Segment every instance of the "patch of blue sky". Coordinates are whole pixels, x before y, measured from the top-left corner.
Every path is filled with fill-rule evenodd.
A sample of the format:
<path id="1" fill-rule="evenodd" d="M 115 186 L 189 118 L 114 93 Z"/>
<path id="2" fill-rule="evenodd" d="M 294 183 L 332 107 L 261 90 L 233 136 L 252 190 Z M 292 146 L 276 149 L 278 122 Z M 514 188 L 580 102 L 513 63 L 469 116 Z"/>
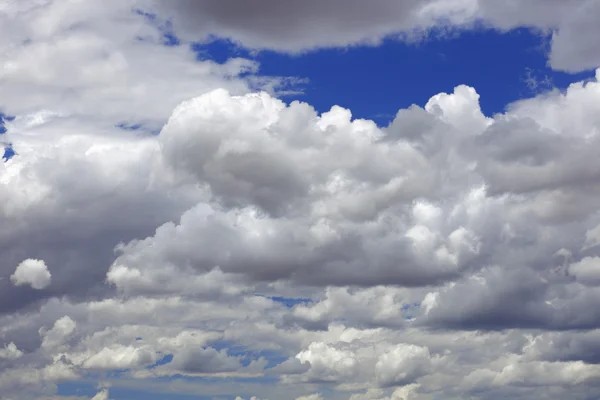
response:
<path id="1" fill-rule="evenodd" d="M 111 389 L 110 394 L 110 400 L 163 400 L 167 399 L 188 400 L 213 400 L 215 396 L 204 396 L 196 394 L 178 394 L 175 396 L 170 395 L 170 397 L 164 393 L 148 391 L 138 391 L 134 389 L 116 387 Z"/>
<path id="2" fill-rule="evenodd" d="M 174 358 L 172 354 L 166 354 L 155 363 L 154 364 L 147 367 L 147 369 L 150 369 L 155 368 L 159 366 L 165 365 L 171 363 L 173 359 Z"/>
<path id="3" fill-rule="evenodd" d="M 308 298 L 291 298 L 280 296 L 268 296 L 257 294 L 254 296 L 264 297 L 269 299 L 275 302 L 283 305 L 287 308 L 292 308 L 297 305 L 301 304 L 305 304 L 312 303 L 312 300 Z"/>
<path id="4" fill-rule="evenodd" d="M 110 391 L 110 396 L 111 400 L 162 400 L 167 399 L 188 400 L 212 400 L 216 399 L 233 400 L 239 395 L 249 399 L 253 393 L 243 393 L 247 390 L 243 389 L 246 384 L 261 385 L 261 386 L 274 385 L 278 383 L 278 379 L 273 377 L 249 378 L 215 378 L 193 377 L 176 376 L 167 378 L 159 378 L 151 380 L 147 386 L 140 382 L 138 388 L 134 387 L 139 384 L 131 380 L 124 385 L 116 381 Z M 170 386 L 178 388 L 177 395 L 168 394 Z M 156 386 L 160 386 L 160 390 L 156 390 Z"/>
<path id="5" fill-rule="evenodd" d="M 268 297 L 273 301 L 282 304 L 286 307 L 288 308 L 292 308 L 297 305 L 301 304 L 305 304 L 312 303 L 312 300 L 308 298 L 290 298 L 278 296 L 274 296 L 272 297 Z"/>
<path id="6" fill-rule="evenodd" d="M 420 303 L 414 303 L 412 304 L 406 304 L 402 306 L 402 309 L 404 313 L 404 317 L 406 321 L 411 321 L 415 319 L 416 315 L 420 309 L 421 305 Z"/>
<path id="7" fill-rule="evenodd" d="M 11 144 L 7 144 L 0 141 L 0 152 L 2 155 L 1 160 L 5 162 L 9 160 L 16 155 L 16 154 Z M 0 113 L 0 135 L 4 135 L 7 130 L 5 124 L 6 121 L 11 121 L 16 118 L 13 116 L 9 116 L 1 112 Z"/>
<path id="8" fill-rule="evenodd" d="M 261 357 L 267 360 L 267 364 L 265 369 L 269 369 L 274 367 L 286 361 L 289 357 L 285 356 L 280 353 L 276 351 L 270 350 L 266 350 L 255 353 L 259 359 Z"/>
<path id="9" fill-rule="evenodd" d="M 156 27 L 160 31 L 162 35 L 163 44 L 166 46 L 177 46 L 181 44 L 180 39 L 175 35 L 171 21 L 159 19 L 156 14 L 152 13 L 139 9 L 135 9 L 134 12 Z M 138 40 L 146 40 L 139 36 Z"/>
<path id="10" fill-rule="evenodd" d="M 235 357 L 241 357 L 240 363 L 244 366 L 248 366 L 252 361 L 264 358 L 267 362 L 266 368 L 271 368 L 283 362 L 288 358 L 279 352 L 272 350 L 263 350 L 259 351 L 248 349 L 248 348 L 229 341 L 222 340 L 211 343 L 210 347 L 211 347 L 218 351 L 226 350 L 228 355 Z"/>
<path id="11" fill-rule="evenodd" d="M 92 398 L 99 390 L 97 381 L 109 383 L 111 400 L 159 400 L 163 400 L 168 390 L 155 391 L 156 386 L 167 388 L 170 384 L 184 383 L 192 387 L 196 384 L 198 388 L 206 387 L 221 388 L 224 393 L 230 391 L 231 395 L 226 393 L 218 398 L 233 400 L 239 394 L 234 389 L 245 384 L 264 385 L 276 385 L 279 378 L 274 376 L 254 377 L 233 377 L 229 378 L 213 377 L 199 377 L 176 375 L 169 377 L 161 377 L 150 379 L 147 384 L 142 381 L 137 382 L 128 378 L 127 374 L 113 371 L 98 376 L 91 375 L 75 382 L 68 382 L 57 384 L 57 396 L 78 396 Z M 173 398 L 184 400 L 190 399 L 199 400 L 207 400 L 214 399 L 215 395 L 203 396 L 201 391 L 194 393 L 182 393 L 178 393 Z"/>
<path id="12" fill-rule="evenodd" d="M 115 127 L 127 132 L 138 133 L 142 135 L 157 135 L 160 133 L 160 129 L 155 128 L 157 127 L 152 127 L 143 123 L 135 122 L 123 122 L 115 125 Z"/>
<path id="13" fill-rule="evenodd" d="M 16 154 L 12 146 L 10 144 L 6 146 L 5 145 L 3 153 L 2 160 L 6 162 L 7 161 L 14 157 Z"/>
<path id="14" fill-rule="evenodd" d="M 70 396 L 93 397 L 98 391 L 97 382 L 81 380 L 76 381 L 78 382 L 69 382 L 61 383 L 57 385 L 57 396 Z"/>
<path id="15" fill-rule="evenodd" d="M 5 123 L 8 121 L 11 121 L 15 119 L 15 118 L 16 117 L 7 115 L 1 112 L 0 113 L 0 135 L 5 134 L 7 130 L 6 129 Z"/>
<path id="16" fill-rule="evenodd" d="M 236 356 L 246 354 L 245 347 L 238 345 L 234 342 L 226 340 L 216 340 L 218 341 L 211 342 L 209 346 L 204 346 L 205 348 L 210 347 L 218 351 L 227 350 L 229 355 Z"/>
<path id="17" fill-rule="evenodd" d="M 359 46 L 340 49 L 319 50 L 299 55 L 287 55 L 269 51 L 251 52 L 224 40 L 215 40 L 209 43 L 196 43 L 191 46 L 199 59 L 210 59 L 223 64 L 230 57 L 247 57 L 260 62 L 259 74 L 269 76 L 290 76 L 308 79 L 308 83 L 303 85 L 303 94 L 293 93 L 283 98 L 287 101 L 298 100 L 307 102 L 315 107 L 318 112 L 328 111 L 332 105 L 339 105 L 352 111 L 355 118 L 372 119 L 380 125 L 386 125 L 392 120 L 399 109 L 415 104 L 422 106 L 434 95 L 442 91 L 451 93 L 456 85 L 464 84 L 474 87 L 481 96 L 481 106 L 486 116 L 505 111 L 505 106 L 517 100 L 530 97 L 554 87 L 564 90 L 570 83 L 594 77 L 594 71 L 572 74 L 552 70 L 548 65 L 547 54 L 549 37 L 525 28 L 504 32 L 482 29 L 457 33 L 449 37 L 433 37 L 416 45 L 394 40 L 386 40 L 378 47 Z"/>
<path id="18" fill-rule="evenodd" d="M 110 399 L 113 400 L 155 400 L 165 400 L 165 393 L 154 393 L 150 390 L 143 390 L 143 383 L 139 389 L 125 388 L 117 386 L 110 389 Z M 59 384 L 58 387 L 57 395 L 62 396 L 77 396 L 91 398 L 100 390 L 95 384 L 78 381 Z M 192 399 L 196 400 L 200 398 L 196 395 L 177 394 L 176 398 L 183 400 Z"/>
<path id="19" fill-rule="evenodd" d="M 135 131 L 140 129 L 142 128 L 142 124 L 136 123 L 134 124 L 122 123 L 115 126 L 123 130 L 131 131 Z"/>

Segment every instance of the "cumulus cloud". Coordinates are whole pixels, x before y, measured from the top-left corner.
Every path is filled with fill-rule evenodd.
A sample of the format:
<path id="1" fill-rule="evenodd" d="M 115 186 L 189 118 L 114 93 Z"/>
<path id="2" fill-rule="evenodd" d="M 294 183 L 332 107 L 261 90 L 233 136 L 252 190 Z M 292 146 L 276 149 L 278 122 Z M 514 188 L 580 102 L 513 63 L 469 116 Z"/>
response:
<path id="1" fill-rule="evenodd" d="M 135 348 L 131 346 L 123 346 L 117 345 L 110 347 L 106 347 L 83 361 L 82 366 L 87 369 L 118 370 L 129 369 L 151 364 L 155 362 L 157 358 L 156 354 L 146 349 Z"/>
<path id="2" fill-rule="evenodd" d="M 245 378 L 276 376 L 280 382 L 266 389 L 248 388 L 243 397 L 279 398 L 285 387 L 298 387 L 297 397 L 309 395 L 322 384 L 364 399 L 432 398 L 440 393 L 453 397 L 500 398 L 508 394 L 527 399 L 549 392 L 546 373 L 559 376 L 553 394 L 571 390 L 575 398 L 585 398 L 583 387 L 597 381 L 597 370 L 581 348 L 592 345 L 600 317 L 589 305 L 599 300 L 593 266 L 597 255 L 596 175 L 593 161 L 583 163 L 596 140 L 598 81 L 574 84 L 564 93 L 552 93 L 511 105 L 506 113 L 487 118 L 480 110 L 477 91 L 465 86 L 432 97 L 426 106 L 400 110 L 394 121 L 385 129 L 365 120 L 353 120 L 350 111 L 337 107 L 321 115 L 304 103 L 286 104 L 265 93 L 237 96 L 220 89 L 180 104 L 158 136 L 130 138 L 96 133 L 58 141 L 68 150 L 62 160 L 78 159 L 71 149 L 84 148 L 88 156 L 76 162 L 101 178 L 118 173 L 127 184 L 109 203 L 112 207 L 134 204 L 131 214 L 107 220 L 108 210 L 90 208 L 86 220 L 107 228 L 135 223 L 148 212 L 168 205 L 172 223 L 153 219 L 138 222 L 155 230 L 128 240 L 106 240 L 117 248 L 109 269 L 102 271 L 107 283 L 102 299 L 94 301 L 52 301 L 20 323 L 6 319 L 6 342 L 32 353 L 63 374 L 37 373 L 37 382 L 78 377 L 84 371 L 127 370 L 131 379 L 148 381 L 167 376 Z M 11 213 L 25 216 L 28 209 L 57 210 L 50 194 L 68 186 L 68 175 L 49 174 L 39 165 L 30 191 L 14 192 L 31 203 L 12 199 Z M 96 195 L 97 184 L 63 201 L 75 205 Z M 16 183 L 26 167 L 16 158 L 5 178 Z M 554 331 L 589 330 L 589 336 L 557 337 Z M 29 138 L 31 153 L 23 151 L 22 161 L 46 142 Z M 46 327 L 30 337 L 26 326 Z M 36 126 L 52 135 L 51 122 Z M 72 235 L 96 235 L 84 228 Z M 278 362 L 269 361 L 270 351 L 278 355 Z M 562 343 L 554 352 L 550 343 Z M 176 198 L 164 193 L 171 187 Z M 149 192 L 157 197 L 146 203 Z"/>
<path id="3" fill-rule="evenodd" d="M 19 264 L 10 278 L 14 285 L 19 286 L 28 285 L 35 289 L 39 290 L 44 289 L 50 285 L 51 281 L 51 274 L 48 269 L 48 268 L 43 260 L 31 259 L 26 259 Z"/>
<path id="4" fill-rule="evenodd" d="M 69 316 L 64 316 L 56 320 L 52 328 L 48 330 L 42 327 L 39 332 L 41 337 L 43 338 L 41 345 L 42 348 L 50 350 L 62 345 L 76 330 L 76 322 L 72 320 Z"/>
<path id="5" fill-rule="evenodd" d="M 7 345 L 5 345 L 4 349 L 0 349 L 0 358 L 11 360 L 15 360 L 20 358 L 23 356 L 23 352 L 17 348 L 15 344 L 12 342 Z"/>
<path id="6" fill-rule="evenodd" d="M 203 196 L 195 184 L 186 185 L 164 168 L 154 136 L 180 102 L 217 88 L 225 88 L 238 95 L 261 88 L 275 93 L 288 78 L 258 76 L 258 63 L 247 59 L 233 58 L 222 63 L 198 59 L 188 44 L 165 46 L 170 34 L 167 21 L 140 10 L 145 6 L 134 1 L 114 2 L 101 5 L 86 1 L 28 1 L 4 3 L 0 11 L 0 111 L 16 118 L 5 121 L 7 132 L 2 135 L 1 143 L 9 143 L 19 156 L 0 164 L 0 218 L 3 262 L 0 268 L 0 276 L 9 276 L 24 258 L 42 259 L 52 268 L 52 285 L 46 291 L 18 294 L 15 288 L 0 289 L 0 312 L 12 311 L 52 296 L 69 295 L 82 298 L 107 291 L 104 281 L 106 270 L 114 258 L 112 251 L 116 244 L 151 234 L 158 225 L 176 219 Z"/>
<path id="7" fill-rule="evenodd" d="M 250 87 L 277 87 L 284 81 L 256 77 L 258 65 L 247 59 L 233 58 L 222 64 L 209 60 L 199 61 L 189 46 L 164 46 L 169 31 L 163 26 L 167 22 L 143 12 L 144 2 L 132 0 L 99 4 L 89 1 L 54 0 L 28 1 L 5 4 L 0 12 L 0 47 L 1 51 L 0 88 L 4 94 L 0 102 L 0 108 L 9 115 L 26 115 L 45 110 L 61 115 L 97 116 L 104 123 L 144 124 L 148 129 L 159 129 L 174 107 L 182 101 L 211 89 L 225 87 L 237 93 L 246 93 Z M 239 79 L 240 74 L 249 74 L 249 79 Z"/>
<path id="8" fill-rule="evenodd" d="M 342 9 L 334 2 L 294 2 L 242 2 L 236 10 L 213 2 L 126 1 L 100 6 L 90 1 L 13 1 L 0 7 L 0 109 L 14 114 L 3 139 L 12 144 L 18 156 L 0 164 L 0 275 L 12 277 L 0 282 L 0 393 L 9 398 L 53 398 L 59 383 L 108 379 L 113 386 L 161 395 L 202 393 L 212 397 L 318 400 L 335 396 L 357 400 L 501 399 L 590 398 L 599 394 L 600 337 L 599 286 L 600 166 L 596 152 L 600 127 L 600 69 L 594 79 L 509 105 L 504 113 L 488 117 L 481 111 L 477 89 L 460 85 L 450 93 L 433 94 L 427 104 L 400 110 L 389 127 L 353 118 L 351 111 L 337 106 L 322 114 L 303 102 L 284 103 L 271 93 L 251 90 L 278 84 L 257 76 L 257 63 L 237 58 L 221 64 L 198 60 L 187 46 L 164 46 L 173 32 L 185 40 L 202 40 L 209 32 L 253 47 L 295 51 L 368 42 L 375 43 L 385 36 L 442 26 L 467 28 L 476 18 L 503 30 L 523 25 L 553 30 L 552 66 L 571 71 L 596 64 L 593 1 L 538 2 L 452 1 L 376 2 L 368 8 L 351 1 Z M 109 390 L 101 390 L 94 399 L 107 400 Z M 140 129 L 122 129 L 138 122 Z"/>
<path id="9" fill-rule="evenodd" d="M 600 318 L 587 304 L 598 300 L 593 265 L 596 256 L 595 167 L 582 161 L 596 139 L 598 82 L 574 83 L 565 93 L 552 93 L 512 105 L 506 113 L 489 118 L 480 111 L 476 90 L 461 85 L 452 93 L 435 95 L 425 106 L 401 110 L 390 126 L 382 128 L 369 121 L 353 120 L 349 111 L 338 107 L 320 116 L 306 103 L 286 104 L 265 93 L 237 96 L 220 89 L 186 102 L 177 108 L 158 136 L 124 140 L 113 136 L 81 137 L 91 155 L 119 144 L 124 152 L 120 166 L 127 182 L 135 182 L 141 175 L 125 175 L 142 153 L 153 167 L 142 171 L 143 182 L 125 194 L 133 201 L 139 188 L 150 186 L 149 174 L 158 188 L 171 186 L 190 195 L 174 222 L 156 223 L 154 234 L 121 243 L 105 278 L 122 296 L 71 308 L 69 320 L 58 315 L 41 334 L 45 355 L 60 352 L 73 368 L 91 370 L 131 369 L 136 380 L 170 375 L 247 377 L 275 374 L 284 384 L 313 385 L 327 384 L 369 399 L 426 398 L 431 393 L 504 395 L 500 388 L 517 386 L 527 371 L 528 387 L 546 387 L 542 370 L 562 375 L 559 387 L 586 384 L 596 379 L 594 369 L 577 365 L 579 353 L 552 356 L 547 350 L 534 352 L 526 336 L 528 330 L 597 329 Z M 217 339 L 235 343 L 244 349 L 240 357 L 209 345 Z M 287 360 L 274 367 L 253 351 L 278 351 Z M 290 306 L 273 299 L 285 292 L 309 299 Z M 98 168 L 111 168 L 103 156 L 84 161 Z M 170 362 L 145 370 L 166 354 L 174 356 Z M 425 328 L 452 328 L 456 333 L 435 332 L 427 336 Z M 148 210 L 172 201 L 164 196 L 159 203 L 148 203 Z M 578 123 L 568 122 L 575 111 Z M 475 348 L 492 348 L 488 354 Z M 484 331 L 481 337 L 470 330 Z"/>
<path id="10" fill-rule="evenodd" d="M 336 384 L 338 388 L 348 390 L 377 387 L 385 388 L 409 385 L 432 370 L 434 364 L 446 362 L 441 358 L 431 356 L 428 348 L 412 344 L 401 343 L 397 344 L 388 343 L 375 336 L 358 338 L 350 342 L 340 341 L 336 343 L 313 342 L 305 349 L 296 355 L 296 359 L 310 367 L 306 372 L 299 374 L 287 375 L 285 379 L 291 382 L 325 382 Z"/>
<path id="11" fill-rule="evenodd" d="M 132 242 L 119 249 L 122 253 L 109 272 L 109 279 L 124 291 L 145 284 L 167 266 L 182 265 L 171 257 L 188 259 L 186 267 L 206 272 L 218 266 L 223 273 L 248 275 L 251 280 L 268 280 L 293 277 L 296 281 L 318 285 L 394 283 L 411 286 L 440 282 L 458 276 L 484 250 L 477 232 L 479 222 L 491 209 L 483 206 L 461 220 L 450 216 L 451 209 L 442 210 L 435 200 L 445 192 L 466 200 L 478 192 L 453 184 L 439 173 L 441 158 L 426 158 L 416 145 L 395 135 L 394 127 L 384 132 L 371 121 L 351 120 L 350 111 L 337 107 L 319 117 L 307 104 L 293 103 L 288 107 L 265 93 L 238 97 L 219 90 L 182 104 L 175 112 L 159 136 L 162 153 L 170 166 L 206 187 L 215 204 L 201 203 L 184 213 L 177 225 L 170 223 L 161 226 L 153 237 Z M 478 98 L 471 89 L 458 88 L 454 96 L 457 102 L 446 102 L 443 97 L 431 99 L 427 118 L 437 123 L 438 134 L 454 135 L 456 140 L 466 140 L 489 122 L 480 114 L 472 114 L 463 110 L 479 110 Z M 449 124 L 464 111 L 471 129 Z M 213 251 L 221 242 L 231 246 L 223 252 Z M 466 161 L 455 159 L 455 168 L 466 168 Z M 476 201 L 494 202 L 481 193 Z M 301 140 L 294 132 L 303 132 Z"/>

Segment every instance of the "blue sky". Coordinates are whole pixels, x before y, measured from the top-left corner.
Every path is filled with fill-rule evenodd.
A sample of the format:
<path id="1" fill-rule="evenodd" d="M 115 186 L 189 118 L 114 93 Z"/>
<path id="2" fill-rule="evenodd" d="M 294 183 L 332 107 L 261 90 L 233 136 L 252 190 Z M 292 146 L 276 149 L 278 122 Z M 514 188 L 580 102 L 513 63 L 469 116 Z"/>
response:
<path id="1" fill-rule="evenodd" d="M 1 143 L 0 141 L 0 144 L 3 144 L 3 151 L 0 151 L 3 155 L 2 158 L 3 160 L 7 160 L 11 158 L 14 156 L 14 152 L 11 147 L 9 143 Z M 10 120 L 11 118 L 4 115 L 4 114 L 0 113 L 0 135 L 2 135 L 6 133 L 5 122 L 6 120 Z"/>
<path id="2" fill-rule="evenodd" d="M 106 1 L 20 0 L 0 9 L 0 314 L 0 399 L 47 400 L 480 400 L 560 398 L 587 400 L 600 397 L 600 316 L 591 305 L 600 301 L 600 118 L 600 8 L 594 0 L 499 2 L 495 0 L 427 0 L 410 2 L 343 0 L 302 1 L 256 0 L 250 2 L 138 0 Z M 423 33 L 424 40 L 405 40 Z"/>
<path id="3" fill-rule="evenodd" d="M 476 88 L 481 97 L 481 107 L 486 115 L 503 112 L 508 104 L 554 88 L 566 89 L 571 83 L 594 77 L 594 71 L 567 73 L 554 70 L 548 65 L 549 37 L 537 31 L 522 28 L 505 32 L 483 28 L 473 31 L 457 32 L 445 37 L 433 35 L 428 39 L 414 44 L 387 39 L 380 46 L 354 46 L 342 49 L 318 50 L 299 55 L 291 55 L 270 51 L 263 51 L 256 54 L 221 39 L 205 45 L 195 45 L 200 58 L 223 62 L 232 57 L 252 57 L 260 63 L 260 73 L 266 75 L 308 78 L 308 83 L 298 85 L 303 94 L 283 96 L 286 101 L 300 100 L 312 105 L 320 112 L 326 112 L 335 104 L 351 109 L 355 118 L 371 119 L 384 126 L 392 120 L 398 110 L 414 104 L 424 106 L 431 96 L 440 92 L 452 92 L 454 87 L 463 84 Z M 530 78 L 538 80 L 537 87 L 531 87 Z"/>

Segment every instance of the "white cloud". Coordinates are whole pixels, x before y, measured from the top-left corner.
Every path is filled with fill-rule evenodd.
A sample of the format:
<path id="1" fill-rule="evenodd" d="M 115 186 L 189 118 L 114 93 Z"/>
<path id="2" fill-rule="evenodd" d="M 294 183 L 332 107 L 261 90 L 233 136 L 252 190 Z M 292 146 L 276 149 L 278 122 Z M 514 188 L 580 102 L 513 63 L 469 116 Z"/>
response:
<path id="1" fill-rule="evenodd" d="M 307 348 L 296 355 L 296 359 L 310 367 L 304 374 L 296 375 L 292 374 L 285 376 L 289 382 L 326 382 L 336 384 L 339 389 L 348 390 L 358 390 L 378 387 L 385 388 L 409 385 L 432 370 L 434 363 L 439 363 L 441 359 L 433 359 L 427 348 L 416 345 L 403 343 L 394 344 L 386 342 L 384 336 L 373 335 L 369 338 L 365 337 L 347 341 L 343 339 L 333 340 L 332 343 L 316 342 L 311 343 Z"/>
<path id="2" fill-rule="evenodd" d="M 97 353 L 92 355 L 82 363 L 83 368 L 90 369 L 113 370 L 124 370 L 152 364 L 157 360 L 157 355 L 148 349 L 135 348 L 131 346 L 127 346 L 113 345 L 114 346 L 104 348 Z"/>
<path id="3" fill-rule="evenodd" d="M 320 393 L 319 395 L 317 392 L 317 394 L 313 394 L 305 396 L 301 396 L 295 399 L 298 400 L 323 400 L 323 398 Z"/>
<path id="4" fill-rule="evenodd" d="M 39 290 L 47 288 L 51 282 L 51 274 L 48 269 L 48 268 L 43 260 L 31 259 L 26 259 L 19 264 L 10 278 L 14 285 L 19 286 L 28 285 L 35 289 Z"/>
<path id="5" fill-rule="evenodd" d="M 5 345 L 4 349 L 0 349 L 0 359 L 16 360 L 22 357 L 23 356 L 23 352 L 17 348 L 15 344 L 12 342 L 7 345 Z"/>
<path id="6" fill-rule="evenodd" d="M 74 227 L 55 244 L 73 254 L 112 254 L 105 265 L 78 258 L 69 269 L 55 259 L 52 280 L 85 277 L 92 264 L 111 285 L 88 286 L 105 290 L 98 301 L 48 300 L 39 312 L 0 321 L 6 339 L 49 370 L 24 375 L 39 383 L 78 378 L 83 371 L 126 369 L 138 391 L 155 378 L 178 375 L 234 379 L 276 375 L 282 382 L 263 388 L 250 387 L 234 395 L 278 398 L 295 386 L 294 398 L 314 392 L 326 381 L 336 389 L 367 399 L 427 399 L 442 393 L 450 398 L 500 398 L 516 391 L 524 378 L 534 397 L 549 392 L 541 371 L 547 370 L 562 376 L 554 394 L 570 389 L 577 400 L 581 386 L 595 380 L 595 369 L 577 364 L 586 354 L 566 343 L 593 343 L 593 336 L 561 340 L 562 346 L 550 352 L 545 335 L 533 346 L 526 337 L 531 330 L 597 329 L 600 315 L 587 305 L 599 300 L 593 278 L 581 266 L 596 256 L 595 240 L 597 191 L 593 165 L 583 162 L 599 126 L 593 106 L 598 98 L 598 83 L 575 84 L 567 91 L 513 104 L 505 114 L 489 118 L 482 115 L 475 90 L 464 87 L 433 97 L 426 107 L 401 110 L 390 127 L 381 128 L 368 121 L 352 120 L 349 111 L 338 107 L 320 116 L 307 104 L 288 105 L 264 93 L 235 97 L 222 90 L 182 103 L 159 135 L 123 137 L 108 127 L 77 136 L 73 119 L 23 123 L 15 134 L 22 153 L 4 167 L 3 180 L 16 189 L 6 196 L 4 213 L 15 221 L 10 238 L 20 232 L 42 245 L 30 232 L 55 227 L 57 215 Z M 62 241 L 85 243 L 83 238 L 104 238 L 105 249 L 76 253 Z M 260 352 L 274 352 L 287 361 L 272 369 Z M 307 298 L 311 301 L 288 306 L 270 296 Z M 72 179 L 72 169 L 85 170 L 94 184 Z M 3 389 L 18 392 L 20 383 L 6 374 Z M 170 363 L 147 369 L 166 355 L 174 355 Z M 216 346 L 225 342 L 237 347 L 238 355 Z M 159 389 L 167 393 L 188 391 L 180 386 Z M 42 326 L 41 338 L 26 335 Z M 224 394 L 223 386 L 210 389 L 215 396 Z M 69 283 L 64 293 L 79 293 Z M 534 182 L 532 172 L 546 179 Z M 105 203 L 91 202 L 103 194 Z M 568 122 L 576 112 L 577 124 Z"/>
<path id="7" fill-rule="evenodd" d="M 39 332 L 43 339 L 41 347 L 50 351 L 61 345 L 75 332 L 77 323 L 68 316 L 64 316 L 56 320 L 52 328 L 48 330 L 41 328 Z"/>
<path id="8" fill-rule="evenodd" d="M 431 369 L 431 357 L 428 349 L 426 348 L 413 345 L 406 345 L 402 344 L 394 347 L 384 354 L 380 356 L 375 366 L 375 371 L 376 379 L 382 386 L 400 386 L 412 383 L 418 377 L 428 373 Z"/>
<path id="9" fill-rule="evenodd" d="M 0 284 L 0 393 L 14 399 L 53 398 L 58 383 L 99 377 L 118 387 L 163 395 L 202 393 L 213 397 L 322 399 L 330 397 L 379 400 L 588 398 L 597 394 L 600 320 L 597 272 L 600 180 L 597 156 L 600 92 L 599 79 L 509 105 L 505 113 L 490 117 L 482 114 L 476 89 L 459 85 L 453 92 L 434 95 L 425 106 L 403 109 L 385 129 L 370 121 L 352 119 L 351 111 L 337 106 L 320 115 L 305 103 L 287 104 L 266 93 L 245 94 L 260 82 L 254 61 L 235 59 L 223 64 L 197 60 L 187 47 L 163 47 L 164 21 L 131 13 L 132 2 L 50 1 L 15 1 L 0 5 L 0 108 L 17 114 L 4 138 L 19 155 L 0 165 L 0 275 L 13 276 Z M 350 4 L 343 9 L 322 1 L 316 18 L 314 2 L 259 2 L 242 14 L 214 2 L 172 4 L 175 28 L 186 38 L 202 39 L 204 26 L 185 25 L 180 7 L 197 21 L 210 17 L 209 31 L 253 46 L 294 50 L 377 40 L 386 34 L 437 25 L 439 16 L 465 28 L 476 15 L 505 30 L 522 24 L 555 29 L 551 61 L 556 68 L 576 69 L 595 64 L 594 22 L 593 4 L 582 2 L 480 2 L 456 1 Z M 146 124 L 143 129 L 128 132 L 114 126 L 122 122 Z M 21 290 L 15 283 L 48 288 L 44 291 Z M 94 399 L 107 400 L 109 390 L 101 390 Z M 277 21 L 287 29 L 282 35 L 277 25 L 262 22 Z M 294 9 L 293 22 L 280 14 Z M 278 81 L 261 82 L 267 89 Z"/>
<path id="10" fill-rule="evenodd" d="M 159 129 L 174 107 L 182 101 L 212 89 L 224 87 L 236 93 L 246 93 L 251 87 L 262 86 L 277 89 L 285 80 L 256 76 L 257 63 L 243 58 L 233 58 L 222 64 L 209 60 L 198 60 L 189 46 L 164 46 L 164 22 L 133 11 L 144 6 L 143 2 L 129 0 L 99 4 L 92 1 L 62 0 L 7 2 L 0 13 L 0 66 L 0 88 L 3 92 L 0 107 L 8 115 L 26 115 L 48 109 L 61 115 L 75 115 L 95 119 L 102 123 L 144 124 L 147 129 Z M 248 78 L 239 78 L 240 74 L 250 74 Z"/>
<path id="11" fill-rule="evenodd" d="M 93 396 L 91 400 L 109 400 L 109 393 L 108 389 L 103 389 L 95 395 Z"/>

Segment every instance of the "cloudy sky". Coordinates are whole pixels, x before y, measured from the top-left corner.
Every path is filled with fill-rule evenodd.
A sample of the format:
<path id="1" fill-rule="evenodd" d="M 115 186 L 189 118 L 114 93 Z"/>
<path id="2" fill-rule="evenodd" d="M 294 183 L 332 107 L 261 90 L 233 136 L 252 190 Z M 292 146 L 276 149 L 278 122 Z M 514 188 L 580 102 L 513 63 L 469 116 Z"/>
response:
<path id="1" fill-rule="evenodd" d="M 0 0 L 0 400 L 435 400 L 558 399 L 591 400 L 600 399 L 600 211 L 600 1 L 596 0 Z"/>

